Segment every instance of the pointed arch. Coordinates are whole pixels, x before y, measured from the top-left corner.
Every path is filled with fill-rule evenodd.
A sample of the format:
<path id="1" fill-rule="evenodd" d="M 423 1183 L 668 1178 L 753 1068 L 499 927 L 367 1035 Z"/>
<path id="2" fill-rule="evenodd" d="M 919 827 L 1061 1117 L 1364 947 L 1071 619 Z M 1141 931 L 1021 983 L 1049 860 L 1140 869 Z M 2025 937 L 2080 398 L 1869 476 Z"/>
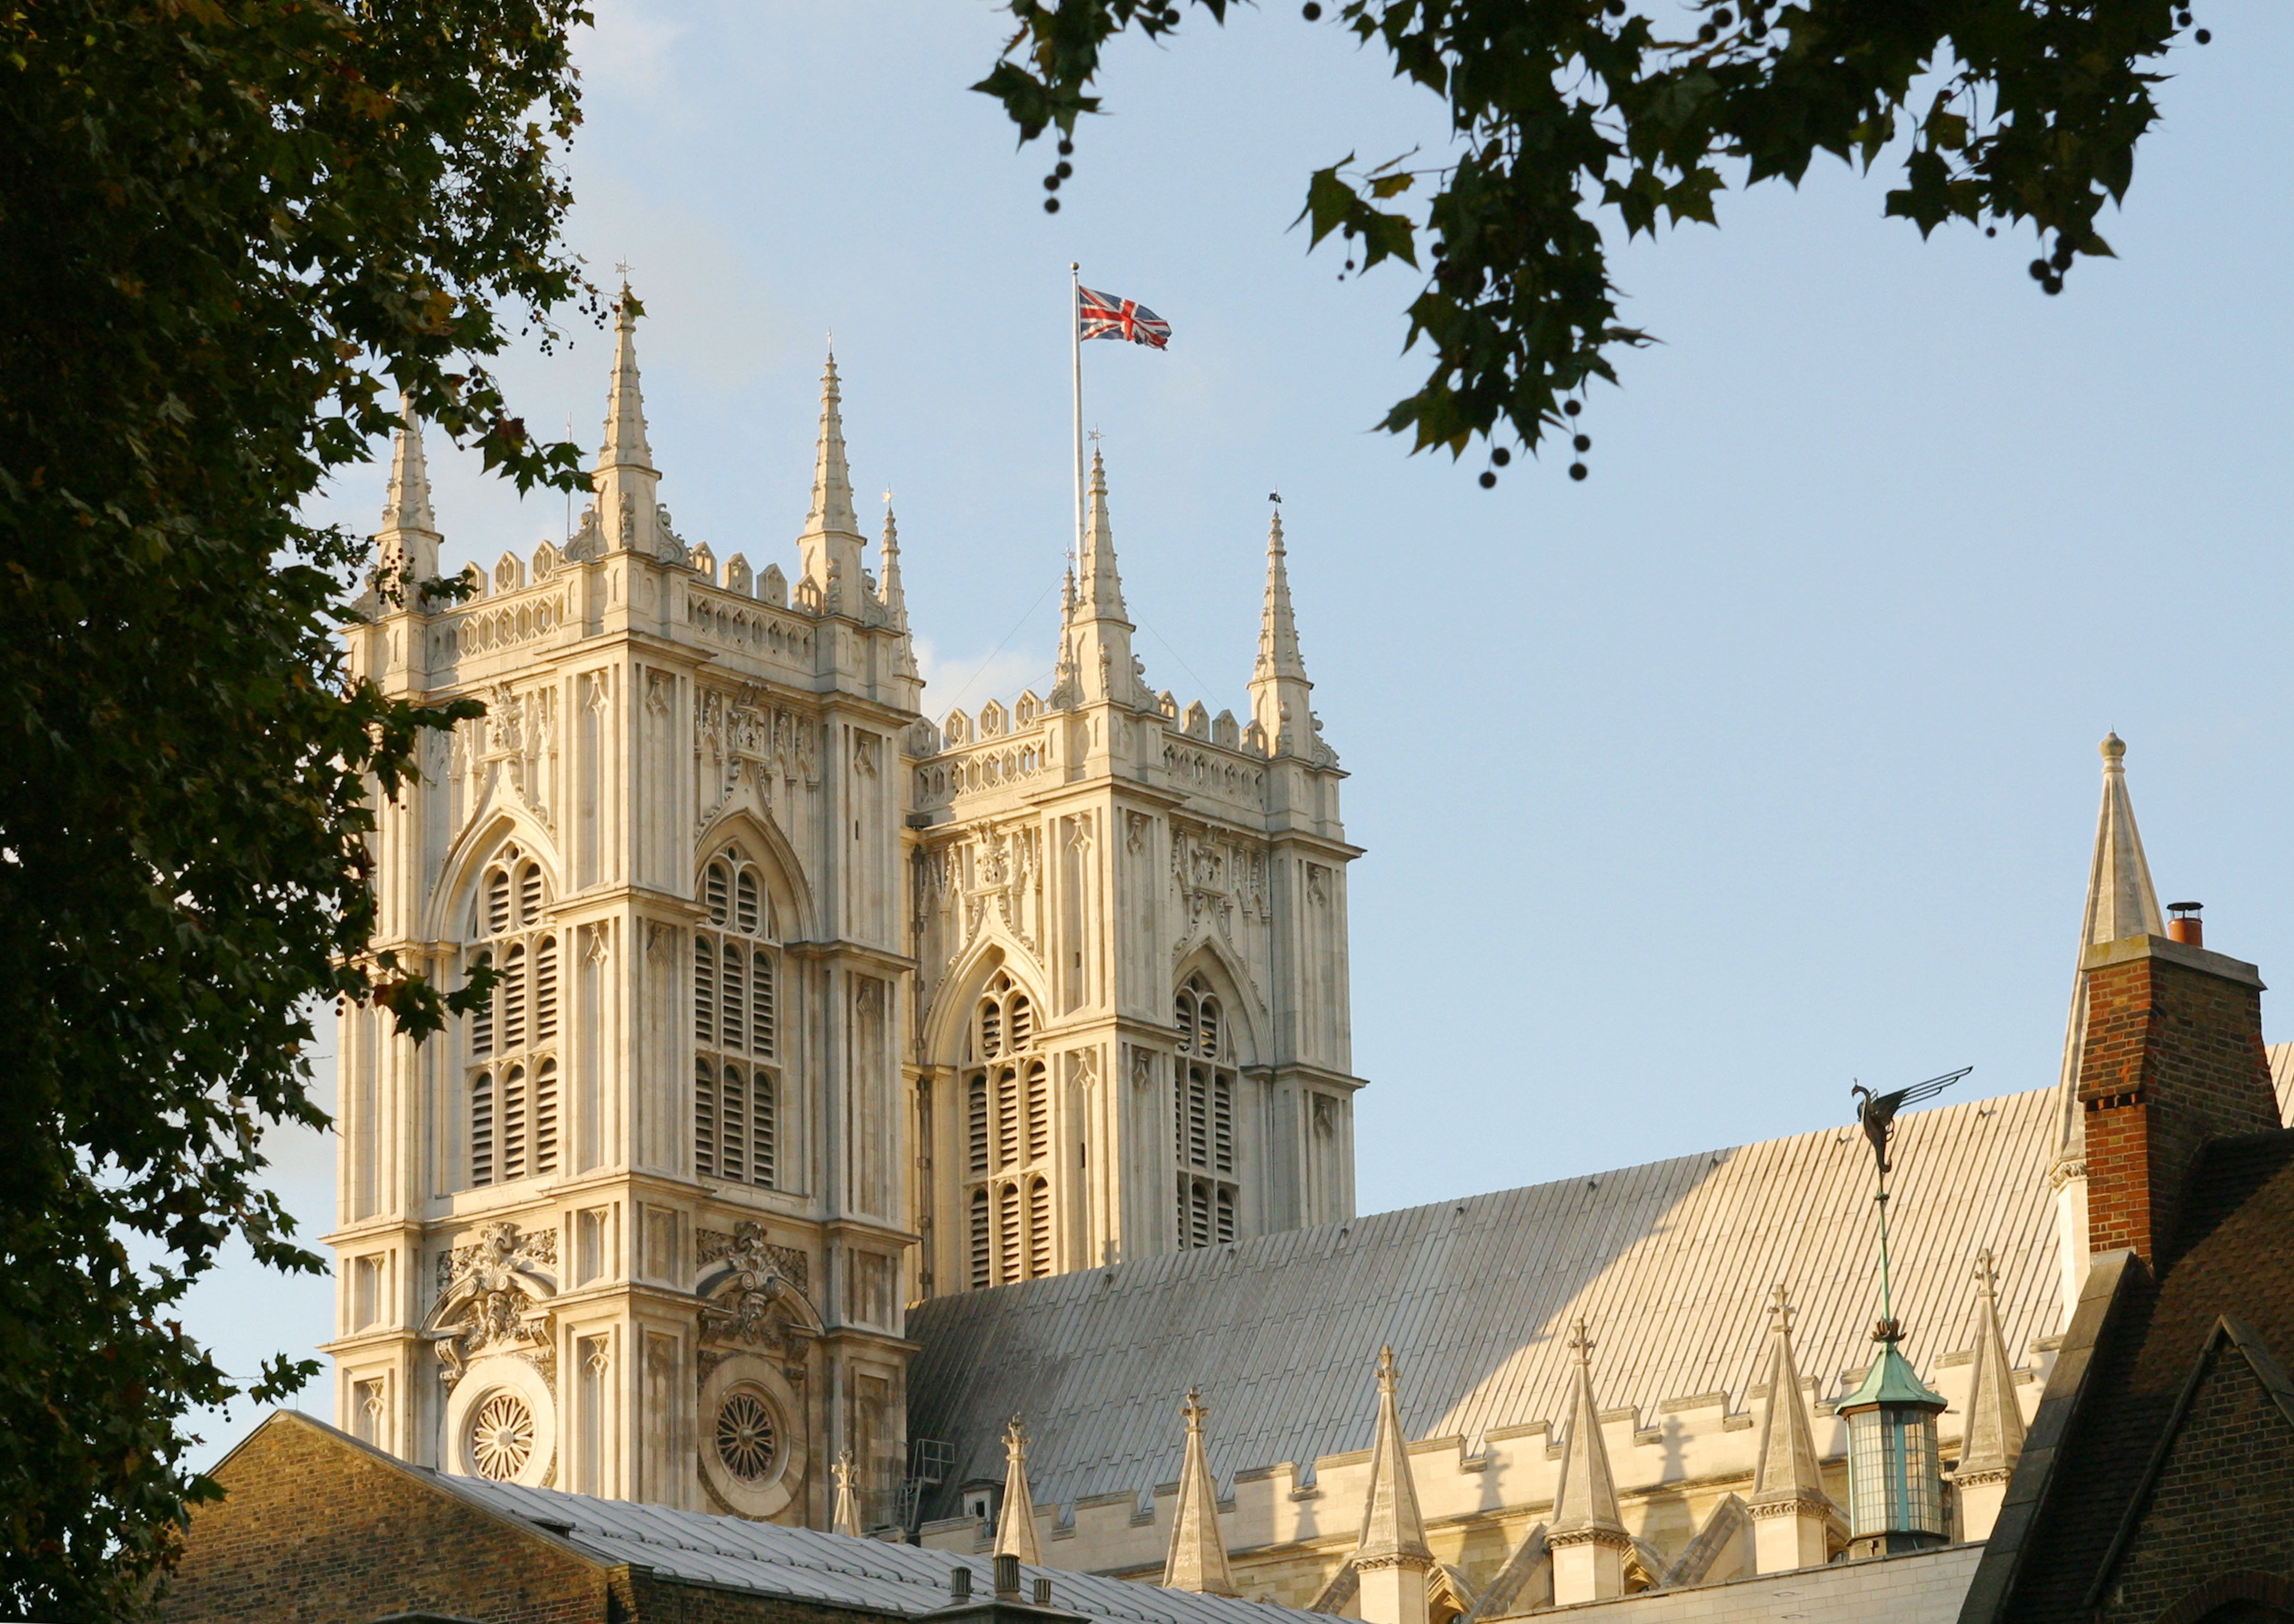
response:
<path id="1" fill-rule="evenodd" d="M 541 865 L 546 895 L 554 897 L 564 896 L 564 864 L 549 831 L 522 808 L 506 804 L 492 807 L 470 821 L 450 847 L 441 868 L 441 877 L 423 911 L 422 932 L 428 941 L 468 941 L 466 927 L 473 896 L 490 861 L 505 843 L 515 841 Z"/>
<path id="2" fill-rule="evenodd" d="M 802 865 L 793 847 L 775 821 L 749 807 L 735 805 L 712 821 L 695 845 L 696 888 L 709 860 L 728 844 L 741 845 L 767 879 L 778 928 L 775 934 L 784 943 L 815 939 L 817 914 L 814 898 Z"/>
<path id="3" fill-rule="evenodd" d="M 1271 1045 L 1265 1041 L 1255 1000 L 1247 990 L 1252 984 L 1214 938 L 1201 939 L 1181 957 L 1175 969 L 1172 986 L 1175 997 L 1192 978 L 1200 977 L 1219 999 L 1223 1024 L 1226 1033 L 1222 1060 L 1242 1068 L 1272 1064 Z"/>
<path id="4" fill-rule="evenodd" d="M 1042 990 L 1049 980 L 1030 954 L 998 925 L 985 926 L 971 949 L 940 981 L 919 1023 L 919 1035 L 926 1063 L 949 1065 L 960 1063 L 967 1026 L 982 991 L 999 970 L 1008 973 L 1039 1012 L 1048 1008 Z"/>

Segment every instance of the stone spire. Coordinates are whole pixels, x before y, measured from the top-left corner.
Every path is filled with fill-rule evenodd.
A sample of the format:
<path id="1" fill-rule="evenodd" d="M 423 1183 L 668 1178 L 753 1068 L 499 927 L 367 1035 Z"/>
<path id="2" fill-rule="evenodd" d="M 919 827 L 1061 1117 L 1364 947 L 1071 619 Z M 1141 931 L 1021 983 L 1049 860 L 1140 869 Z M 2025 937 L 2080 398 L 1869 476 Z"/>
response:
<path id="1" fill-rule="evenodd" d="M 1258 652 L 1250 686 L 1254 719 L 1265 734 L 1271 754 L 1310 755 L 1313 736 L 1309 697 L 1312 688 L 1300 654 L 1288 577 L 1283 532 L 1279 508 L 1272 516 L 1267 548 L 1267 569 Z"/>
<path id="2" fill-rule="evenodd" d="M 434 516 L 419 425 L 410 401 L 402 395 L 401 426 L 395 434 L 391 475 L 381 524 L 376 537 L 378 574 L 386 593 L 403 593 L 396 601 L 413 605 L 415 584 L 438 576 L 440 536 Z"/>
<path id="3" fill-rule="evenodd" d="M 1369 1486 L 1362 1531 L 1352 1561 L 1358 1579 L 1360 1614 L 1365 1624 L 1425 1624 L 1428 1617 L 1428 1576 L 1433 1564 L 1398 1410 L 1398 1368 L 1390 1346 L 1381 1350 L 1378 1369 L 1379 1394 Z"/>
<path id="4" fill-rule="evenodd" d="M 1554 1603 L 1558 1606 L 1617 1596 L 1623 1593 L 1623 1563 L 1631 1541 L 1622 1523 L 1616 1490 L 1607 1451 L 1590 1371 L 1590 1341 L 1584 1320 L 1575 1322 L 1571 1347 L 1578 1354 L 1549 1543 L 1553 1550 Z"/>
<path id="5" fill-rule="evenodd" d="M 920 675 L 913 652 L 901 574 L 896 519 L 889 490 L 885 493 L 885 518 L 880 549 L 881 577 L 879 600 L 890 624 L 899 634 L 896 656 L 897 674 L 913 679 Z"/>
<path id="6" fill-rule="evenodd" d="M 1976 1335 L 1961 1454 L 1954 1474 L 1963 1522 L 1958 1538 L 1968 1540 L 1988 1539 L 2001 1506 L 2006 1487 L 2022 1447 L 2025 1430 L 2014 1376 L 1997 1311 L 1997 1272 L 1988 1248 L 1979 1253 L 1975 1271 L 1978 1290 Z"/>
<path id="7" fill-rule="evenodd" d="M 1185 1424 L 1185 1449 L 1171 1539 L 1161 1584 L 1167 1587 L 1227 1596 L 1236 1596 L 1218 1519 L 1216 1488 L 1208 1464 L 1202 1428 L 1208 1413 L 1196 1392 L 1191 1390 L 1182 1411 Z"/>
<path id="8" fill-rule="evenodd" d="M 852 613 L 844 595 L 860 591 L 861 553 L 865 544 L 854 510 L 841 411 L 841 384 L 832 347 L 827 355 L 822 380 L 821 408 L 810 508 L 799 542 L 802 576 L 818 588 L 829 613 Z"/>
<path id="9" fill-rule="evenodd" d="M 832 1468 L 834 1489 L 833 1531 L 858 1539 L 862 1534 L 852 1482 L 854 1472 L 850 1450 L 844 1450 Z"/>
<path id="10" fill-rule="evenodd" d="M 656 498 L 659 478 L 647 440 L 634 335 L 639 306 L 625 283 L 615 306 L 615 338 L 614 369 L 602 442 L 592 477 L 603 549 L 659 556 L 660 530 Z"/>
<path id="11" fill-rule="evenodd" d="M 1763 1368 L 1768 1391 L 1761 1419 L 1753 1490 L 1746 1507 L 1754 1520 L 1755 1571 L 1765 1573 L 1822 1565 L 1829 1559 L 1827 1527 L 1836 1513 L 1823 1484 L 1806 1392 L 1797 1373 L 1790 1337 L 1791 1308 L 1785 1287 L 1777 1285 L 1770 1309 L 1770 1336 Z"/>
<path id="12" fill-rule="evenodd" d="M 2112 732 L 2101 743 L 2103 784 L 2055 1107 L 2054 1156 L 2050 1175 L 2056 1194 L 2062 1303 L 2075 1303 L 2087 1273 L 2089 1255 L 2085 1157 L 2084 1111 L 2078 1098 L 2079 1060 L 2087 1041 L 2087 1009 L 2084 958 L 2089 948 L 2130 937 L 2164 935 L 2165 927 L 2133 811 L 2124 771 L 2125 743 Z"/>
<path id="13" fill-rule="evenodd" d="M 1088 515 L 1077 589 L 1073 645 L 1078 682 L 1083 702 L 1133 703 L 1139 686 L 1134 677 L 1130 624 L 1123 598 L 1108 508 L 1108 494 L 1102 458 L 1094 451 L 1090 472 Z"/>
<path id="14" fill-rule="evenodd" d="M 1026 1443 L 1022 1424 L 1016 1415 L 1009 1424 L 1005 1436 L 1007 1456 L 1007 1472 L 993 1554 L 998 1556 L 1011 1555 L 1025 1565 L 1040 1565 L 1041 1559 L 1026 1470 Z"/>

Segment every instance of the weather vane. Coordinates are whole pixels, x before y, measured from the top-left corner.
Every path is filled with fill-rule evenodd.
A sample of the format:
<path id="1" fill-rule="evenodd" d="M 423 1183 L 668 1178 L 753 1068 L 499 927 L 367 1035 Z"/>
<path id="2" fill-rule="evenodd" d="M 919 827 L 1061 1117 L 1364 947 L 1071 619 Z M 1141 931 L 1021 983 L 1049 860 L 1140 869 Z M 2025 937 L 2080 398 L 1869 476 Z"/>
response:
<path id="1" fill-rule="evenodd" d="M 1859 1097 L 1858 1119 L 1875 1157 L 1879 1214 L 1881 1278 L 1883 1316 L 1875 1336 L 1877 1340 L 1893 1342 L 1899 1333 L 1892 1311 L 1888 1242 L 1886 1174 L 1891 1170 L 1887 1149 L 1895 1118 L 1905 1108 L 1933 1097 L 1970 1075 L 1973 1065 L 1886 1094 L 1879 1094 L 1855 1083 L 1851 1092 Z"/>

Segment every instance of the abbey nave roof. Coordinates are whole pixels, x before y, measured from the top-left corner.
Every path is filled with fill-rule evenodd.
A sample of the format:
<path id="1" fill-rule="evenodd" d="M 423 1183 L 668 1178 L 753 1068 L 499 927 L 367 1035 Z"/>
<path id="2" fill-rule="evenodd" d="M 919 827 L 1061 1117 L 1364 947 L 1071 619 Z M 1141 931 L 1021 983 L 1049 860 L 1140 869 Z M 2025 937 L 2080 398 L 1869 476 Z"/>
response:
<path id="1" fill-rule="evenodd" d="M 1605 1407 L 1633 1406 L 1643 1427 L 1661 1427 L 1667 1401 L 1722 1394 L 1741 1412 L 1764 1345 L 1765 1307 L 1777 1283 L 1790 1288 L 1799 1368 L 1826 1400 L 1845 1392 L 1867 1365 L 1878 1301 L 1870 1151 L 1860 1133 L 1845 1126 L 925 1302 L 911 1310 L 910 1435 L 954 1443 L 956 1462 L 927 1517 L 949 1514 L 957 1483 L 1002 1475 L 1001 1429 L 1017 1413 L 1028 1426 L 1031 1489 L 1039 1506 L 1150 1490 L 1178 1478 L 1184 1436 L 1175 1419 L 1190 1387 L 1209 1406 L 1208 1454 L 1224 1487 L 1236 1474 L 1369 1448 L 1379 1348 L 1391 1344 L 1402 1365 L 1402 1419 L 1411 1440 L 1456 1435 L 1469 1454 L 1501 1428 L 1529 1431 L 1560 1422 L 1568 1393 L 1570 1325 L 1583 1317 L 1593 1338 L 1592 1369 Z M 1900 1120 L 1891 1205 L 1895 1295 L 1912 1363 L 1924 1372 L 1975 1344 L 1974 1255 L 1989 1246 L 2000 1270 L 1998 1310 L 2012 1355 L 2062 1328 L 2049 1161 L 2053 1091 L 2043 1090 L 1914 1114 Z"/>

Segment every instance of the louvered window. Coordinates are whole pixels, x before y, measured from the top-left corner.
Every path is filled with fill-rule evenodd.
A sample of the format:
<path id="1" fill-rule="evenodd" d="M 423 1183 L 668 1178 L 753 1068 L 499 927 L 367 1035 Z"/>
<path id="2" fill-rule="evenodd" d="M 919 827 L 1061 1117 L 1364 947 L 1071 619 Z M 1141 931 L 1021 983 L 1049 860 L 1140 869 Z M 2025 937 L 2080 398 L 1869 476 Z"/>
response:
<path id="1" fill-rule="evenodd" d="M 1006 970 L 993 975 L 972 1009 L 965 1068 L 960 1073 L 963 1181 L 955 1193 L 968 1223 L 965 1279 L 975 1288 L 1050 1273 L 1056 1259 L 1053 1219 L 1062 1184 L 1055 1145 L 1059 1125 L 1053 1058 L 1040 1052 L 1033 1002 Z"/>
<path id="2" fill-rule="evenodd" d="M 1028 1273 L 1029 1278 L 1040 1278 L 1052 1273 L 1052 1206 L 1049 1183 L 1043 1176 L 1031 1180 L 1029 1190 Z"/>
<path id="3" fill-rule="evenodd" d="M 1239 1233 L 1241 1148 L 1238 1103 L 1241 1083 L 1221 1000 L 1200 975 L 1192 975 L 1175 991 L 1173 1015 L 1179 1056 L 1173 1068 L 1172 1114 L 1174 1150 L 1177 1169 L 1175 1234 L 1179 1247 L 1197 1247 L 1234 1240 Z"/>
<path id="4" fill-rule="evenodd" d="M 975 1289 L 985 1288 L 993 1283 L 990 1275 L 989 1198 L 987 1190 L 980 1188 L 973 1190 L 970 1206 L 970 1284 Z"/>
<path id="5" fill-rule="evenodd" d="M 1021 1241 L 1021 1193 L 1017 1182 L 1006 1182 L 1001 1186 L 999 1193 L 997 1267 L 998 1284 L 1008 1283 L 1020 1279 Z"/>
<path id="6" fill-rule="evenodd" d="M 727 846 L 703 866 L 697 889 L 709 922 L 695 931 L 692 988 L 696 1065 L 694 1149 L 696 1175 L 767 1188 L 776 1187 L 778 1163 L 777 1121 L 783 1035 L 778 956 L 769 892 L 762 869 L 736 846 Z"/>
<path id="7" fill-rule="evenodd" d="M 471 939 L 484 944 L 471 954 L 471 967 L 491 965 L 497 972 L 492 995 L 465 1021 L 468 1169 L 471 1185 L 485 1185 L 554 1173 L 560 1165 L 560 1063 L 557 1052 L 562 1027 L 559 935 L 548 926 L 549 885 L 541 862 L 511 843 L 484 866 L 471 907 L 468 926 Z"/>

